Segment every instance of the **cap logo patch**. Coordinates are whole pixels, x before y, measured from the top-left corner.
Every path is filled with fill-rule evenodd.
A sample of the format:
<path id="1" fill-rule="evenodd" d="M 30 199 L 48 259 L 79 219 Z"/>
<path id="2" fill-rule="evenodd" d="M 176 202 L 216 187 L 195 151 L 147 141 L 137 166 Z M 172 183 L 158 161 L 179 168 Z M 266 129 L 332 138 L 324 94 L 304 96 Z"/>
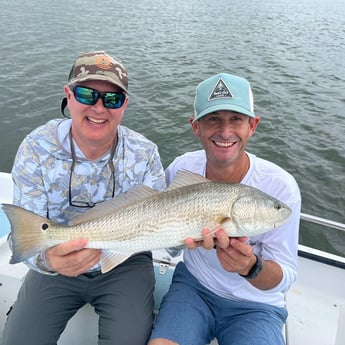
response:
<path id="1" fill-rule="evenodd" d="M 233 98 L 233 96 L 231 92 L 222 79 L 220 78 L 217 83 L 210 95 L 209 97 L 209 101 L 221 98 Z"/>
<path id="2" fill-rule="evenodd" d="M 104 70 L 108 70 L 112 68 L 112 61 L 109 57 L 105 55 L 100 55 L 102 56 L 96 56 L 95 61 L 95 65 L 99 68 Z"/>

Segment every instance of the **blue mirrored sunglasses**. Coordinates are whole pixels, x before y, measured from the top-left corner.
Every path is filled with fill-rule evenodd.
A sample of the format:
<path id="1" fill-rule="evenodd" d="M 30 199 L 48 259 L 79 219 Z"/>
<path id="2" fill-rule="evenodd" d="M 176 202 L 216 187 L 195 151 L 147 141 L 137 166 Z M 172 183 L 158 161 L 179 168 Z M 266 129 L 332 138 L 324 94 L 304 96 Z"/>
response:
<path id="1" fill-rule="evenodd" d="M 123 93 L 110 92 L 106 92 L 102 93 L 94 89 L 78 85 L 73 87 L 70 87 L 77 101 L 82 104 L 87 105 L 95 105 L 98 100 L 101 97 L 103 104 L 105 108 L 113 109 L 117 109 L 122 107 L 127 96 Z"/>

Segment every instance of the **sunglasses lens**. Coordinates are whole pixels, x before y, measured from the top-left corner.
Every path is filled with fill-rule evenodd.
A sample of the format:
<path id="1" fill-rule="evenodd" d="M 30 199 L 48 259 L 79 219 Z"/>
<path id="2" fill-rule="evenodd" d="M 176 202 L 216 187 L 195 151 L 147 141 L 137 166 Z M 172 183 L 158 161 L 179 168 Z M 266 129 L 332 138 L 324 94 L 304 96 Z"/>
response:
<path id="1" fill-rule="evenodd" d="M 76 86 L 74 90 L 75 97 L 77 101 L 83 104 L 88 105 L 94 105 L 96 102 L 98 98 L 98 93 L 96 92 L 92 89 L 84 87 L 78 86 Z"/>
<path id="2" fill-rule="evenodd" d="M 103 99 L 103 103 L 106 108 L 116 109 L 121 108 L 125 100 L 126 96 L 124 94 L 118 93 L 114 93 L 108 92 L 104 94 Z"/>
<path id="3" fill-rule="evenodd" d="M 103 94 L 97 91 L 87 87 L 80 86 L 76 86 L 73 91 L 76 99 L 79 102 L 86 105 L 95 105 L 100 95 L 102 95 L 103 104 L 105 108 L 116 109 L 121 108 L 124 102 L 126 97 L 124 93 L 106 92 Z"/>

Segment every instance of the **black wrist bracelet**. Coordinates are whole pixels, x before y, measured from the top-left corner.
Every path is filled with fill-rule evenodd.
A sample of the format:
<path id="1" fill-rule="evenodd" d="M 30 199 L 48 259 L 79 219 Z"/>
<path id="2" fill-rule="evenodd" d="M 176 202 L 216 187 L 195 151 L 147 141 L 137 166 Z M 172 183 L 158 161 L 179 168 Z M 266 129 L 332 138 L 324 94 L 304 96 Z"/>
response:
<path id="1" fill-rule="evenodd" d="M 262 260 L 255 254 L 254 254 L 256 258 L 256 262 L 247 275 L 238 274 L 242 277 L 247 279 L 251 279 L 256 278 L 261 271 L 263 267 L 262 262 Z"/>

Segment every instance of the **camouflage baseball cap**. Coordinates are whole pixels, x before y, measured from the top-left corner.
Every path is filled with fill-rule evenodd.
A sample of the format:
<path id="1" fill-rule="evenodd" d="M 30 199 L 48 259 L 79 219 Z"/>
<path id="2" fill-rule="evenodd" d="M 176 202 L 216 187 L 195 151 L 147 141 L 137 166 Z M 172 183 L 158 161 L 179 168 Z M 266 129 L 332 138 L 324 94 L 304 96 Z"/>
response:
<path id="1" fill-rule="evenodd" d="M 125 68 L 119 60 L 109 55 L 103 51 L 93 51 L 95 52 L 84 53 L 78 56 L 70 72 L 68 79 L 68 85 L 74 85 L 80 82 L 91 80 L 101 80 L 109 82 L 116 85 L 128 93 L 128 83 L 127 72 Z"/>

